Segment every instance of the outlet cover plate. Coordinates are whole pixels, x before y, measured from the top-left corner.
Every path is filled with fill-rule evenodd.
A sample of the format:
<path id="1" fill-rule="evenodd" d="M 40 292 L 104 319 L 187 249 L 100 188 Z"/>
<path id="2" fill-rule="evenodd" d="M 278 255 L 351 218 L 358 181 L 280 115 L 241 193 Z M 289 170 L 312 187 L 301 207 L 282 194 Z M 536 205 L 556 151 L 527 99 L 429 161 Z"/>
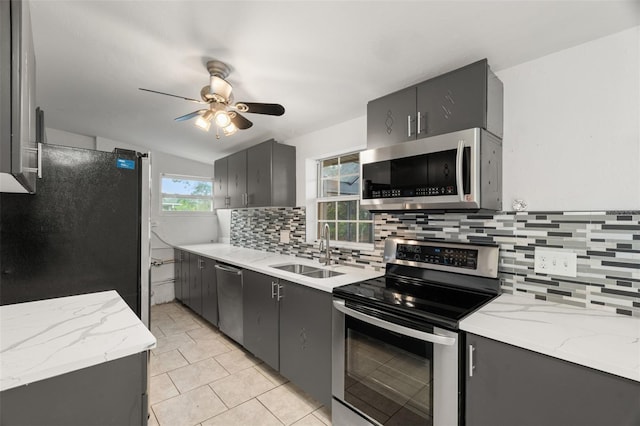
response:
<path id="1" fill-rule="evenodd" d="M 290 231 L 288 230 L 280 230 L 280 243 L 287 244 L 291 243 L 290 242 Z"/>
<path id="2" fill-rule="evenodd" d="M 542 274 L 557 275 L 562 276 L 573 277 L 577 277 L 577 254 L 571 251 L 558 249 L 554 250 L 537 247 L 536 246 L 534 256 L 534 272 Z"/>

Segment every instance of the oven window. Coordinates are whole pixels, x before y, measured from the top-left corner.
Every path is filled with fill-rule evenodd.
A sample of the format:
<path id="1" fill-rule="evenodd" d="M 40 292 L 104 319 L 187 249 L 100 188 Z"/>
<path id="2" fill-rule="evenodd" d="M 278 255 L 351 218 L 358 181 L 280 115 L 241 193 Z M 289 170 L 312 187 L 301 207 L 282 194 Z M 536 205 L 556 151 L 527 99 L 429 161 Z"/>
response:
<path id="1" fill-rule="evenodd" d="M 345 401 L 382 425 L 432 425 L 432 372 L 433 344 L 390 332 L 346 316 L 344 389 Z"/>

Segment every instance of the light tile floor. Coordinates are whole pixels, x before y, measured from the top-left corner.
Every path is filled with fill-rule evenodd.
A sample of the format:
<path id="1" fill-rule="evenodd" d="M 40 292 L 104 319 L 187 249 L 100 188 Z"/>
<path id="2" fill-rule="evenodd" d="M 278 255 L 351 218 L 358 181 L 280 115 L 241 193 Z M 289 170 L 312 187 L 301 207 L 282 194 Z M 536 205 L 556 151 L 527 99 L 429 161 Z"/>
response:
<path id="1" fill-rule="evenodd" d="M 283 425 L 310 426 L 332 425 L 330 411 L 276 372 L 180 303 L 168 303 L 151 307 L 151 330 L 158 342 L 157 347 L 151 351 L 150 372 L 150 426 L 212 426 L 216 425 L 233 426 L 279 426 Z"/>

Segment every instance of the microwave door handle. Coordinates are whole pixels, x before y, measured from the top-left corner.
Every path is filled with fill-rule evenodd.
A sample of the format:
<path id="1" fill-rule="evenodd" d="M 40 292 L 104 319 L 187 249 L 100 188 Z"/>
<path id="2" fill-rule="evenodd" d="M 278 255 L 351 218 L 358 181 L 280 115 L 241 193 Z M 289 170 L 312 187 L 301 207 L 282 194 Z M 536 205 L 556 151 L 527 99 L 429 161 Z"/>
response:
<path id="1" fill-rule="evenodd" d="M 465 197 L 463 183 L 463 164 L 464 144 L 464 140 L 459 140 L 458 144 L 456 156 L 456 181 L 457 191 L 461 201 L 465 201 Z"/>
<path id="2" fill-rule="evenodd" d="M 362 313 L 345 306 L 345 302 L 341 300 L 334 300 L 333 304 L 336 309 L 344 314 L 360 320 L 367 323 L 387 330 L 393 332 L 418 339 L 423 341 L 427 341 L 432 343 L 450 346 L 455 344 L 456 338 L 437 335 L 413 329 L 396 324 L 368 315 Z"/>

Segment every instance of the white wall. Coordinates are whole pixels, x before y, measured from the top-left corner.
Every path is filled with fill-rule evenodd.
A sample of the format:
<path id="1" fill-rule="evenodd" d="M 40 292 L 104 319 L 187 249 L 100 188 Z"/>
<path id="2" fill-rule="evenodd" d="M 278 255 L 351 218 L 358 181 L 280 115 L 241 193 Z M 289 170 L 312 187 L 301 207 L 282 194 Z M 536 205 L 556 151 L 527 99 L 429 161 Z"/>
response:
<path id="1" fill-rule="evenodd" d="M 93 136 L 87 136 L 68 132 L 51 128 L 46 128 L 47 143 L 87 149 L 96 149 L 96 138 Z"/>
<path id="2" fill-rule="evenodd" d="M 640 27 L 628 30 L 497 72 L 504 84 L 503 193 L 503 210 L 510 210 L 513 199 L 525 199 L 530 211 L 623 210 L 640 208 Z M 307 205 L 307 219 L 315 224 L 316 159 L 366 148 L 366 117 L 360 117 L 329 128 L 288 140 L 287 144 L 296 146 L 298 187 L 297 205 Z M 312 226 L 307 226 L 307 237 L 315 233 Z"/>
<path id="3" fill-rule="evenodd" d="M 551 210 L 613 210 L 640 209 L 640 26 L 501 71 L 496 73 L 504 83 L 505 95 L 504 105 L 503 184 L 504 208 L 510 210 L 513 199 L 520 198 L 526 201 L 530 211 Z"/>

